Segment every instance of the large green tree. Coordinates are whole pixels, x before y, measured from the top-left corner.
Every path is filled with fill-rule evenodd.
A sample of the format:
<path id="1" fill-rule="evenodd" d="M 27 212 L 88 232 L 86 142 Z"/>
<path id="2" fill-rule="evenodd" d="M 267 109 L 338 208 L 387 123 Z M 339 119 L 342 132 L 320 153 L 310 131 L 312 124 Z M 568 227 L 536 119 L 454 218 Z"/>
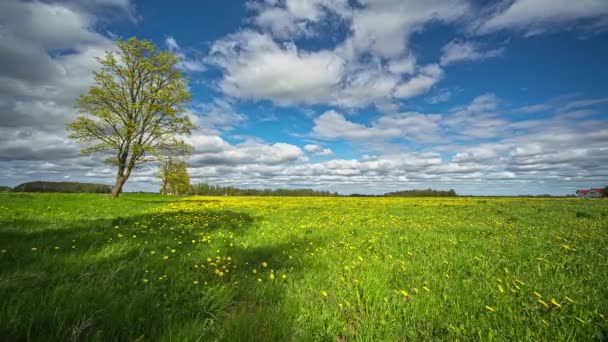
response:
<path id="1" fill-rule="evenodd" d="M 189 146 L 183 141 L 183 137 L 189 135 L 193 126 L 185 112 L 185 104 L 191 99 L 186 80 L 176 66 L 179 61 L 177 57 L 169 51 L 158 50 L 150 41 L 131 38 L 125 41 L 117 41 L 117 51 L 108 51 L 103 58 L 97 58 L 102 67 L 95 74 L 95 82 L 86 95 L 81 96 L 77 102 L 77 107 L 82 115 L 67 126 L 71 137 L 89 145 L 81 151 L 85 154 L 98 152 L 108 155 L 106 162 L 117 167 L 116 181 L 112 191 L 113 198 L 119 196 L 133 169 L 144 163 L 159 159 L 162 155 L 178 155 L 188 150 Z"/>
<path id="2" fill-rule="evenodd" d="M 187 165 L 185 161 L 181 159 L 176 159 L 172 157 L 168 157 L 162 161 L 157 175 L 161 180 L 161 194 L 171 194 L 175 195 L 184 194 L 190 191 L 190 178 L 187 169 Z"/>

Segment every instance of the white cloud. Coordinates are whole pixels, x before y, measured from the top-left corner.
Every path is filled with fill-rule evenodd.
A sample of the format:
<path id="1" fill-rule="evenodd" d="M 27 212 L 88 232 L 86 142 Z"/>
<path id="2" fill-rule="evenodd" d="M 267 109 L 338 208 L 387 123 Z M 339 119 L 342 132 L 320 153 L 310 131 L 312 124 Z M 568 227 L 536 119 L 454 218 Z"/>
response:
<path id="1" fill-rule="evenodd" d="M 467 4 L 462 1 L 455 1 L 447 2 L 439 0 L 371 0 L 367 1 L 360 1 L 361 8 L 354 12 L 351 25 L 352 35 L 345 43 L 355 51 L 375 54 L 388 58 L 396 58 L 403 54 L 407 47 L 410 35 L 423 27 L 425 23 L 432 21 L 450 22 L 460 17 L 466 12 Z"/>
<path id="2" fill-rule="evenodd" d="M 434 115 L 415 113 L 414 112 L 393 114 L 381 116 L 378 120 L 374 121 L 371 126 L 367 126 L 349 121 L 341 114 L 331 109 L 315 119 L 315 124 L 312 131 L 313 136 L 320 138 L 331 139 L 345 139 L 359 141 L 387 140 L 398 138 L 407 139 L 420 142 L 436 141 L 440 139 L 439 128 L 440 115 Z"/>
<path id="3" fill-rule="evenodd" d="M 324 21 L 328 16 L 332 15 L 343 18 L 347 18 L 351 13 L 346 0 L 285 0 L 250 4 L 256 13 L 253 19 L 255 24 L 275 37 L 282 38 L 291 38 L 301 36 L 310 36 L 317 33 L 316 27 Z"/>
<path id="4" fill-rule="evenodd" d="M 331 139 L 340 138 L 356 140 L 366 140 L 384 138 L 395 137 L 402 133 L 397 129 L 380 129 L 376 127 L 369 127 L 346 120 L 344 116 L 336 111 L 331 110 L 324 113 L 314 120 L 315 125 L 312 132 L 314 136 L 321 138 L 327 138 Z"/>
<path id="5" fill-rule="evenodd" d="M 498 110 L 500 99 L 494 94 L 489 93 L 476 97 L 469 105 L 457 107 L 452 109 L 450 115 L 446 117 L 442 124 L 446 126 L 455 137 L 461 139 L 483 139 L 504 136 L 505 130 L 507 126 L 507 121 L 498 115 Z"/>
<path id="6" fill-rule="evenodd" d="M 446 102 L 451 98 L 452 94 L 452 92 L 448 89 L 440 89 L 437 93 L 433 95 L 426 98 L 425 99 L 426 102 L 430 104 L 436 104 Z"/>
<path id="7" fill-rule="evenodd" d="M 196 127 L 195 131 L 199 134 L 205 134 L 218 135 L 222 132 L 231 131 L 247 122 L 248 120 L 247 116 L 241 113 L 237 113 L 233 107 L 232 104 L 222 99 L 217 98 L 210 102 L 191 107 L 189 115 L 191 120 Z"/>
<path id="8" fill-rule="evenodd" d="M 206 70 L 203 61 L 202 57 L 191 56 L 197 52 L 195 51 L 187 51 L 180 47 L 174 37 L 168 36 L 165 40 L 165 44 L 169 50 L 175 54 L 179 60 L 177 67 L 185 71 L 192 72 L 200 72 Z"/>
<path id="9" fill-rule="evenodd" d="M 189 159 L 189 166 L 192 168 L 203 166 L 224 165 L 245 165 L 249 164 L 272 165 L 276 165 L 291 162 L 307 160 L 302 150 L 296 146 L 284 143 L 280 143 L 268 144 L 253 140 L 246 141 L 239 144 L 233 145 L 225 141 L 220 136 L 194 135 L 188 140 L 194 147 L 194 153 Z"/>
<path id="10" fill-rule="evenodd" d="M 324 156 L 328 156 L 333 154 L 332 150 L 328 148 L 323 148 L 322 146 L 314 144 L 308 144 L 304 146 L 304 150 L 307 152 L 317 155 Z"/>
<path id="11" fill-rule="evenodd" d="M 406 74 L 405 75 L 413 74 L 415 70 L 416 66 L 416 58 L 411 54 L 406 57 L 401 59 L 392 60 L 389 64 L 388 70 L 393 73 L 395 74 L 400 75 Z"/>
<path id="12" fill-rule="evenodd" d="M 408 99 L 417 96 L 426 92 L 434 86 L 443 76 L 443 71 L 437 64 L 433 64 L 422 67 L 420 73 L 412 77 L 405 82 L 399 85 L 395 89 L 394 94 L 397 98 Z"/>
<path id="13" fill-rule="evenodd" d="M 504 48 L 501 48 L 484 51 L 480 50 L 479 44 L 471 41 L 465 41 L 456 39 L 451 41 L 442 48 L 442 55 L 440 59 L 440 64 L 444 66 L 458 62 L 467 61 L 477 61 L 499 56 L 504 52 Z"/>
<path id="14" fill-rule="evenodd" d="M 340 81 L 345 62 L 331 51 L 305 52 L 298 51 L 296 45 L 290 44 L 280 46 L 267 35 L 249 31 L 245 31 L 229 36 L 214 43 L 211 49 L 211 61 L 224 70 L 225 74 L 220 83 L 220 87 L 226 94 L 237 97 L 252 99 L 269 99 L 278 104 L 307 103 L 315 103 L 331 94 L 333 88 Z"/>
<path id="15" fill-rule="evenodd" d="M 245 29 L 216 41 L 212 46 L 209 61 L 224 72 L 218 86 L 224 93 L 237 98 L 255 100 L 270 100 L 279 105 L 314 104 L 328 104 L 343 107 L 362 107 L 372 104 L 386 106 L 399 99 L 409 99 L 424 93 L 442 79 L 443 72 L 437 64 L 431 64 L 420 67 L 416 66 L 416 57 L 408 48 L 409 37 L 430 22 L 452 22 L 464 16 L 468 5 L 463 1 L 447 3 L 437 0 L 428 1 L 410 0 L 375 0 L 354 2 L 321 0 L 286 0 L 248 3 L 254 12 L 253 24 L 260 29 L 261 33 L 251 29 Z M 308 51 L 297 46 L 294 41 L 304 36 L 314 35 L 319 27 L 330 31 L 335 27 L 346 33 L 342 40 L 320 50 Z"/>
<path id="16" fill-rule="evenodd" d="M 577 20 L 599 18 L 604 15 L 608 14 L 608 2 L 604 0 L 587 0 L 583 1 L 559 0 L 516 0 L 511 3 L 505 2 L 492 17 L 481 24 L 479 31 L 483 33 L 504 29 L 514 29 L 526 31 L 529 34 L 537 33 L 550 29 L 558 23 L 571 23 Z"/>

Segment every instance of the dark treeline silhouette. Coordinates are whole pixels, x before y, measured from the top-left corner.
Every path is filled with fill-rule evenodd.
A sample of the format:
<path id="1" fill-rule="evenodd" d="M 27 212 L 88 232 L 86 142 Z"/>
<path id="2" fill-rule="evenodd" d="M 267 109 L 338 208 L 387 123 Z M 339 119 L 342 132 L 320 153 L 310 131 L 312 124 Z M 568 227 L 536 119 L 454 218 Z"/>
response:
<path id="1" fill-rule="evenodd" d="M 406 190 L 393 192 L 389 192 L 381 195 L 375 195 L 361 194 L 355 193 L 348 196 L 352 197 L 454 197 L 458 196 L 455 191 L 451 189 L 447 191 L 430 189 L 418 190 Z"/>
<path id="2" fill-rule="evenodd" d="M 453 197 L 457 196 L 456 192 L 452 189 L 446 191 L 440 190 L 434 190 L 429 188 L 424 190 L 408 190 L 392 192 L 385 193 L 383 196 L 390 197 Z"/>
<path id="3" fill-rule="evenodd" d="M 327 191 L 320 191 L 309 189 L 242 189 L 234 187 L 214 185 L 204 183 L 192 185 L 189 194 L 194 195 L 202 195 L 221 196 L 225 195 L 232 196 L 321 196 L 325 197 L 330 196 L 339 196 L 339 194 L 335 192 L 334 193 Z"/>
<path id="4" fill-rule="evenodd" d="M 221 196 L 225 195 L 232 196 L 342 196 L 335 192 L 320 191 L 309 189 L 243 189 L 227 186 L 212 185 L 207 183 L 203 183 L 191 186 L 191 190 L 188 194 L 195 195 L 202 195 Z M 425 189 L 427 190 L 409 190 L 386 193 L 382 195 L 374 195 L 352 194 L 348 196 L 355 197 L 453 197 L 458 195 L 454 190 L 443 191 L 439 190 Z"/>
<path id="5" fill-rule="evenodd" d="M 110 193 L 111 189 L 110 185 L 89 183 L 69 182 L 55 182 L 37 181 L 35 182 L 27 182 L 19 185 L 12 189 L 13 192 L 49 192 L 72 193 Z"/>

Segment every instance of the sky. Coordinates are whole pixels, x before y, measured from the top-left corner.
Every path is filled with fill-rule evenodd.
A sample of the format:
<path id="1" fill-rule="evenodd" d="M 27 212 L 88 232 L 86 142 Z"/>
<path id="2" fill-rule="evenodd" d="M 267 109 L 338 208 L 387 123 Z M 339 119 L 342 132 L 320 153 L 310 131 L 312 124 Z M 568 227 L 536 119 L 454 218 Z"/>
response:
<path id="1" fill-rule="evenodd" d="M 28 181 L 79 181 L 112 184 L 117 170 L 103 163 L 99 156 L 81 156 L 79 143 L 68 139 L 65 125 L 76 117 L 75 100 L 89 88 L 98 65 L 95 58 L 115 49 L 114 41 L 134 36 L 152 41 L 159 48 L 173 51 L 180 59 L 178 66 L 188 78 L 193 101 L 187 105 L 189 117 L 197 126 L 188 142 L 195 148 L 187 163 L 192 181 L 249 188 L 309 188 L 349 193 L 375 194 L 406 189 L 453 189 L 465 195 L 573 194 L 576 189 L 608 186 L 608 0 L 510 0 L 504 1 L 366 0 L 157 1 L 105 0 L 24 1 L 2 0 L 0 8 L 0 184 L 13 186 Z M 158 191 L 154 165 L 147 165 L 135 171 L 125 186 L 125 191 Z"/>

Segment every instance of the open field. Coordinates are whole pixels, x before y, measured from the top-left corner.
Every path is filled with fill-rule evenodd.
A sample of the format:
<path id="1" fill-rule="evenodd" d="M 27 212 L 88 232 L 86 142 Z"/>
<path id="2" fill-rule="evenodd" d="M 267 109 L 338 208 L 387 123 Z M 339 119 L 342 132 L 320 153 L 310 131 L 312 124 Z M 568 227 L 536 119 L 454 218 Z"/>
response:
<path id="1" fill-rule="evenodd" d="M 450 198 L 442 199 L 367 198 L 171 197 L 127 194 L 116 200 L 103 195 L 28 194 L 0 194 L 0 340 L 99 340 L 265 340 L 528 340 L 599 340 L 608 338 L 608 204 L 607 200 Z"/>

